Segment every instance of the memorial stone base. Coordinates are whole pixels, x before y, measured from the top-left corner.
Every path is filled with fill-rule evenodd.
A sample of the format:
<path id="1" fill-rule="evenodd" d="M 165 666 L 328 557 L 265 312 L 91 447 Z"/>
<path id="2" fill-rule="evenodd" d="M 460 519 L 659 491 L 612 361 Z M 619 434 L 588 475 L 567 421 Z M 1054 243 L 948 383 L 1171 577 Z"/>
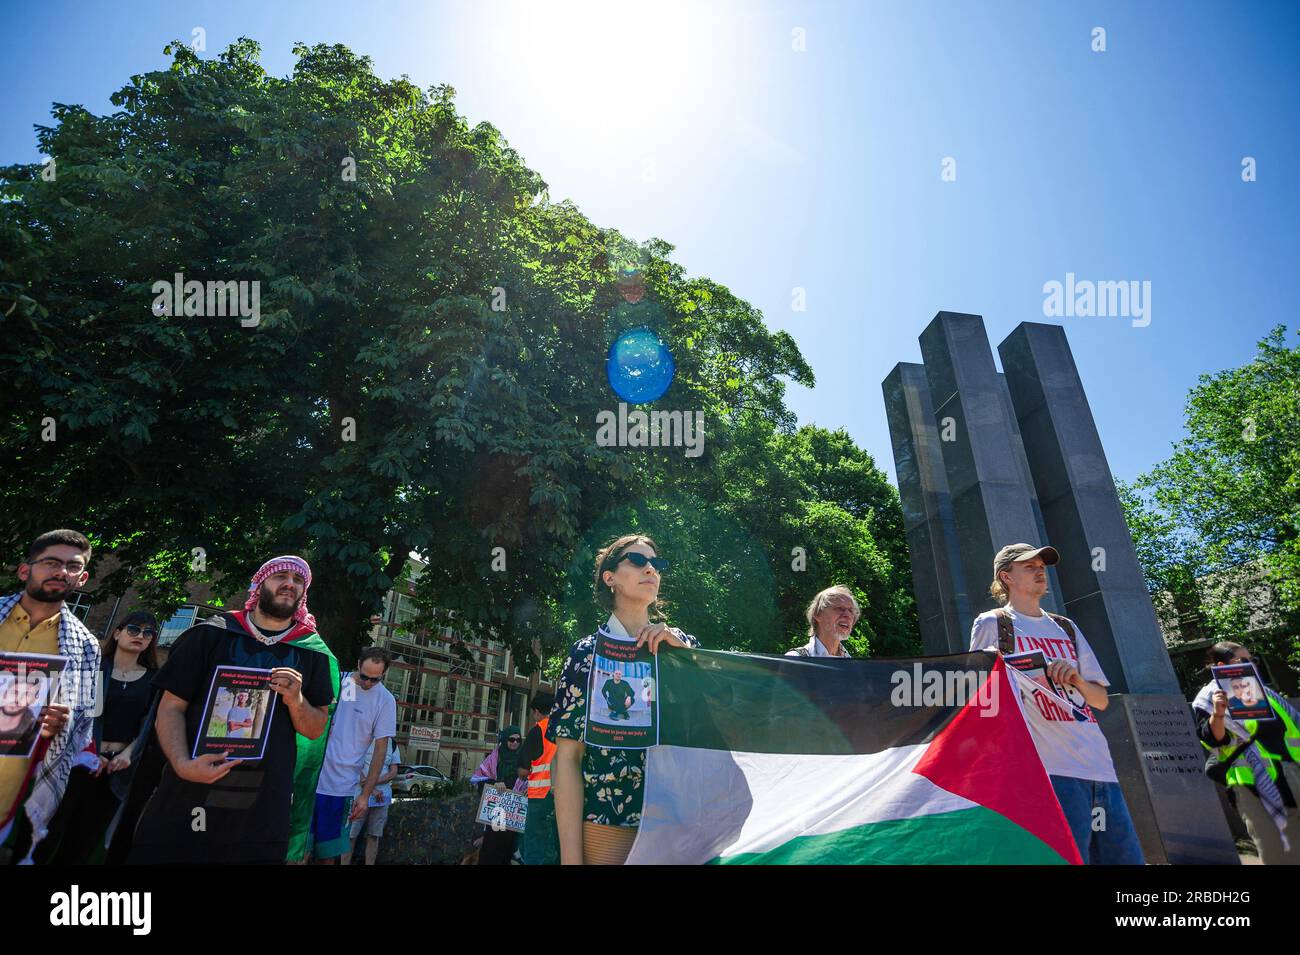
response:
<path id="1" fill-rule="evenodd" d="M 1109 746 L 1123 793 L 1138 832 L 1147 864 L 1205 864 L 1236 865 L 1240 862 L 1216 786 L 1202 771 L 1208 752 L 1198 741 L 1189 703 L 1176 695 L 1112 694 L 1108 708 L 1096 714 Z"/>

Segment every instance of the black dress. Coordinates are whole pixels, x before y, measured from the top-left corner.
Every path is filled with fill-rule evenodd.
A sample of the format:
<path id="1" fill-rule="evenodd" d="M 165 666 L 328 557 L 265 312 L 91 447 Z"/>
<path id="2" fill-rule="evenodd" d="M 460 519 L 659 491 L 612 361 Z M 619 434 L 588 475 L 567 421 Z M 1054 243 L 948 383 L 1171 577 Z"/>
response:
<path id="1" fill-rule="evenodd" d="M 142 759 L 144 747 L 142 740 L 133 747 L 132 766 L 111 774 L 105 769 L 96 776 L 87 768 L 77 767 L 72 770 L 65 792 L 44 840 L 32 854 L 35 862 L 62 865 L 86 865 L 105 861 L 105 836 L 126 795 L 134 768 Z M 131 743 L 139 736 L 155 697 L 149 670 L 133 681 L 114 680 L 106 667 L 106 695 L 103 713 L 96 719 L 94 738 L 101 755 L 111 755 L 102 751 L 103 740 Z"/>

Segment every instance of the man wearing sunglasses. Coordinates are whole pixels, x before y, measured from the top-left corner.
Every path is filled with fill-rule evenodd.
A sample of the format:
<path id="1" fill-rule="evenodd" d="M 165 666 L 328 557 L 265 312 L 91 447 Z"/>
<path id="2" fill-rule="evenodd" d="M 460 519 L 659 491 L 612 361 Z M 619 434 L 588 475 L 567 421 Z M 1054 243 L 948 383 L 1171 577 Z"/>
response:
<path id="1" fill-rule="evenodd" d="M 0 653 L 42 654 L 69 658 L 56 697 L 42 708 L 40 737 L 30 757 L 13 757 L 0 760 L 0 862 L 18 862 L 30 858 L 31 851 L 46 836 L 48 825 L 62 799 L 76 757 L 90 741 L 101 658 L 99 643 L 63 602 L 87 582 L 91 545 L 84 535 L 64 528 L 43 534 L 34 541 L 16 572 L 25 589 L 0 599 Z"/>
<path id="2" fill-rule="evenodd" d="M 341 682 L 340 699 L 334 714 L 323 765 L 317 784 L 315 814 L 312 825 L 315 842 L 314 856 L 317 863 L 334 864 L 351 849 L 350 823 L 366 815 L 369 802 L 381 775 L 390 739 L 396 735 L 396 700 L 382 683 L 392 659 L 386 650 L 371 646 L 362 651 L 356 671 L 345 676 Z M 357 780 L 364 773 L 360 794 L 356 793 Z M 372 752 L 369 766 L 363 765 L 367 752 Z"/>

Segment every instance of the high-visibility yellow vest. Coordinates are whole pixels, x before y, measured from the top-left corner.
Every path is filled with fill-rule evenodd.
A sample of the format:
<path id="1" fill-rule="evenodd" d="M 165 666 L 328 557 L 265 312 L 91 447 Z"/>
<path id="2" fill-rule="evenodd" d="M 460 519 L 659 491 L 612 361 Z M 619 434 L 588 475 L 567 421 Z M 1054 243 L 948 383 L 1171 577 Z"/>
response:
<path id="1" fill-rule="evenodd" d="M 551 764 L 557 749 L 557 744 L 548 740 L 546 734 L 549 716 L 536 724 L 541 733 L 543 750 L 541 756 L 533 763 L 527 780 L 528 790 L 528 798 L 533 799 L 543 799 L 550 793 L 551 779 Z"/>
<path id="2" fill-rule="evenodd" d="M 1278 719 L 1282 721 L 1285 745 L 1292 759 L 1300 763 L 1300 731 L 1284 708 L 1280 707 L 1272 698 L 1268 697 L 1270 705 Z M 1253 785 L 1256 780 L 1243 752 L 1228 769 L 1226 780 L 1228 785 Z M 1262 753 L 1269 757 L 1265 765 L 1272 779 L 1276 780 L 1279 773 L 1278 765 L 1283 759 L 1282 755 L 1270 752 L 1263 743 L 1254 743 Z M 1242 743 L 1233 737 L 1229 742 L 1217 748 L 1218 759 L 1223 762 Z M 1259 720 L 1241 720 L 1242 727 L 1253 736 L 1257 731 Z M 1202 744 L 1211 748 L 1203 739 Z"/>

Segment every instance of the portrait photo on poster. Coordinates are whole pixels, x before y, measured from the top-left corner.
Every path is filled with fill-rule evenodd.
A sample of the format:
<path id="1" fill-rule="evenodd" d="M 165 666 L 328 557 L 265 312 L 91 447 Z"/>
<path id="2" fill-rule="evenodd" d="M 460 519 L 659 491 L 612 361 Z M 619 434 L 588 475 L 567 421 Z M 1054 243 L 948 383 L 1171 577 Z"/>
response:
<path id="1" fill-rule="evenodd" d="M 1259 673 L 1253 661 L 1212 666 L 1211 670 L 1218 687 L 1226 694 L 1230 716 L 1235 719 L 1270 719 L 1274 717 Z"/>
<path id="2" fill-rule="evenodd" d="M 42 708 L 57 699 L 60 680 L 68 662 L 68 657 L 7 652 L 0 654 L 0 757 L 30 757 L 39 738 Z"/>
<path id="3" fill-rule="evenodd" d="M 271 670 L 231 666 L 218 666 L 214 672 L 200 725 L 201 729 L 193 750 L 193 758 L 210 753 L 227 753 L 230 760 L 261 759 L 264 754 L 277 697 L 270 685 Z"/>
<path id="4" fill-rule="evenodd" d="M 658 742 L 657 695 L 657 658 L 645 647 L 637 648 L 635 644 L 601 634 L 597 639 L 590 675 L 585 741 L 591 745 L 629 749 L 650 747 Z"/>

